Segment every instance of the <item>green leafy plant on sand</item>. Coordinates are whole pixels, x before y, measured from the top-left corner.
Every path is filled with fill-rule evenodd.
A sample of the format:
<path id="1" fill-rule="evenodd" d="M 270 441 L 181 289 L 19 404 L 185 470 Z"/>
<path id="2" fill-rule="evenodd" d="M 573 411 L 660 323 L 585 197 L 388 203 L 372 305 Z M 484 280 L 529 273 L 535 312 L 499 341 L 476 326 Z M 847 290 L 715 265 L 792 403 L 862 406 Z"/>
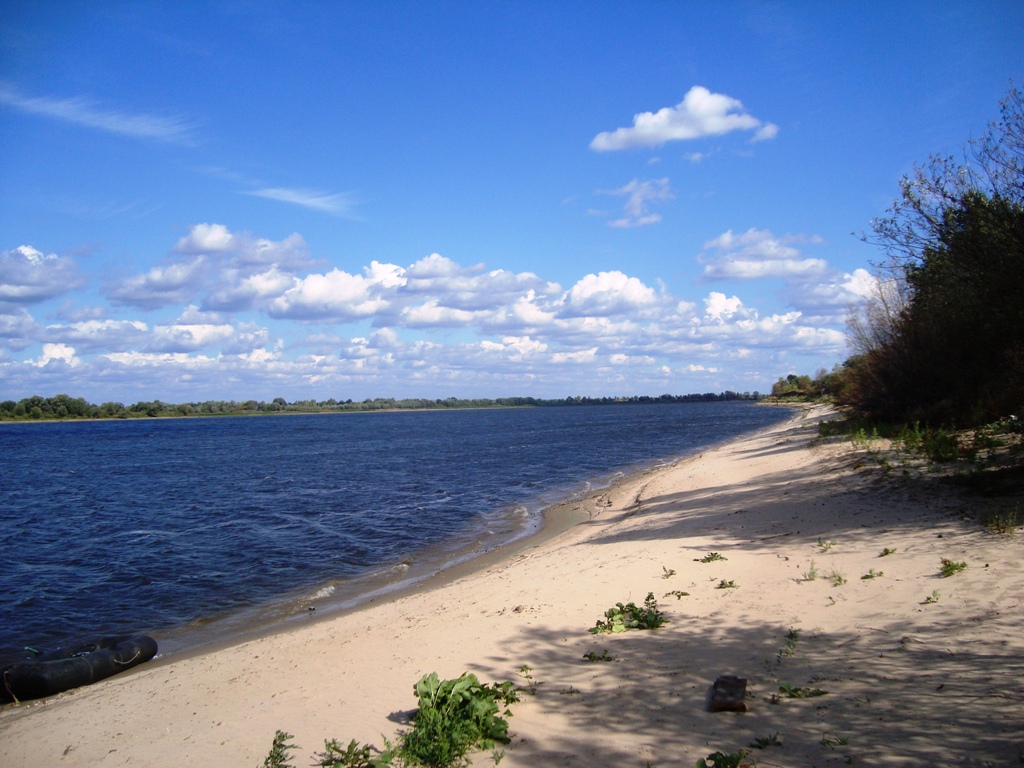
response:
<path id="1" fill-rule="evenodd" d="M 872 568 L 873 569 L 869 569 L 869 572 L 861 576 L 861 580 L 868 580 L 884 576 L 884 572 L 880 571 L 876 571 Z"/>
<path id="2" fill-rule="evenodd" d="M 922 604 L 933 604 L 939 602 L 941 596 L 938 590 L 933 590 L 932 594 L 926 597 Z"/>
<path id="3" fill-rule="evenodd" d="M 826 734 L 821 738 L 820 743 L 824 746 L 833 749 L 840 746 L 848 746 L 850 742 L 848 736 L 838 733 L 830 736 Z"/>
<path id="4" fill-rule="evenodd" d="M 695 768 L 746 768 L 758 765 L 757 762 L 751 755 L 752 754 L 744 749 L 734 753 L 725 753 L 718 751 L 698 760 L 695 765 Z"/>
<path id="5" fill-rule="evenodd" d="M 495 743 L 509 743 L 507 716 L 512 715 L 507 706 L 519 700 L 513 682 L 482 684 L 471 672 L 453 680 L 440 680 L 436 672 L 422 677 L 414 687 L 419 706 L 411 718 L 414 727 L 401 734 L 396 745 L 385 741 L 385 750 L 374 755 L 374 749 L 353 740 L 344 748 L 338 741 L 325 741 L 325 752 L 317 755 L 319 762 L 313 764 L 329 768 L 381 768 L 385 766 L 422 766 L 426 768 L 453 768 L 467 764 L 469 751 L 493 749 Z M 271 750 L 263 764 L 263 768 L 293 768 L 288 762 L 288 752 L 297 748 L 287 743 L 291 735 L 278 730 Z M 491 756 L 496 764 L 503 758 L 504 752 L 494 751 Z"/>
<path id="6" fill-rule="evenodd" d="M 715 588 L 716 589 L 734 589 L 739 587 L 733 580 L 725 580 L 723 578 Z"/>
<path id="7" fill-rule="evenodd" d="M 583 655 L 584 659 L 590 662 L 611 662 L 616 660 L 614 656 L 612 656 L 608 653 L 607 649 L 603 649 L 600 655 L 594 651 L 590 651 Z"/>
<path id="8" fill-rule="evenodd" d="M 940 573 L 943 578 L 947 578 L 966 569 L 968 567 L 965 561 L 956 562 L 946 558 L 942 558 Z"/>
<path id="9" fill-rule="evenodd" d="M 781 664 L 782 658 L 789 658 L 794 656 L 799 636 L 799 629 L 791 628 L 788 632 L 785 644 L 777 655 L 777 663 Z"/>
<path id="10" fill-rule="evenodd" d="M 277 729 L 273 740 L 271 749 L 262 764 L 262 768 L 293 768 L 288 761 L 290 751 L 297 749 L 297 747 L 288 743 L 293 737 L 293 735 Z"/>
<path id="11" fill-rule="evenodd" d="M 779 692 L 782 698 L 802 699 L 819 697 L 827 694 L 828 692 L 822 689 L 806 687 L 796 687 L 784 682 L 779 687 Z"/>
<path id="12" fill-rule="evenodd" d="M 830 540 L 826 541 L 819 537 L 818 540 L 818 545 L 823 552 L 827 552 L 833 548 L 836 544 L 835 540 Z"/>
<path id="13" fill-rule="evenodd" d="M 833 568 L 826 577 L 835 587 L 841 586 L 847 582 L 845 575 Z"/>
<path id="14" fill-rule="evenodd" d="M 779 735 L 777 732 L 766 737 L 761 737 L 755 738 L 754 742 L 750 744 L 750 747 L 756 749 L 764 749 L 771 746 L 778 747 L 784 746 L 778 737 Z"/>
<path id="15" fill-rule="evenodd" d="M 665 593 L 664 597 L 674 596 L 678 600 L 685 596 L 689 596 L 689 592 L 678 590 L 674 590 L 669 592 Z"/>
<path id="16" fill-rule="evenodd" d="M 522 665 L 518 670 L 517 674 L 524 679 L 527 683 L 525 687 L 520 687 L 520 690 L 524 690 L 531 695 L 535 695 L 537 691 L 537 685 L 543 684 L 535 681 L 532 675 L 532 668 L 527 665 Z"/>
<path id="17" fill-rule="evenodd" d="M 620 602 L 605 612 L 605 619 L 599 619 L 589 631 L 594 634 L 606 632 L 611 633 L 620 633 L 630 629 L 655 629 L 660 627 L 668 621 L 659 609 L 652 591 L 646 597 L 643 608 L 639 608 L 632 602 L 625 604 Z"/>
<path id="18" fill-rule="evenodd" d="M 803 576 L 805 580 L 809 581 L 813 581 L 817 579 L 819 574 L 817 568 L 813 559 L 810 562 L 808 571 L 804 572 Z"/>
<path id="19" fill-rule="evenodd" d="M 663 566 L 662 568 L 663 572 L 662 577 L 664 579 L 668 579 L 677 574 L 674 569 L 669 569 Z"/>
<path id="20" fill-rule="evenodd" d="M 694 561 L 702 563 L 709 563 L 719 561 L 724 561 L 728 559 L 717 552 L 710 552 L 702 558 L 695 558 Z"/>
<path id="21" fill-rule="evenodd" d="M 315 765 L 325 768 L 382 768 L 392 765 L 393 757 L 390 751 L 374 755 L 375 750 L 370 745 L 361 745 L 355 740 L 351 740 L 347 746 L 343 748 L 340 743 L 335 740 L 325 741 L 325 751 L 316 755 L 318 761 Z"/>
<path id="22" fill-rule="evenodd" d="M 893 549 L 886 547 L 880 552 L 879 557 L 884 557 L 893 554 L 895 554 L 897 550 L 893 548 Z"/>

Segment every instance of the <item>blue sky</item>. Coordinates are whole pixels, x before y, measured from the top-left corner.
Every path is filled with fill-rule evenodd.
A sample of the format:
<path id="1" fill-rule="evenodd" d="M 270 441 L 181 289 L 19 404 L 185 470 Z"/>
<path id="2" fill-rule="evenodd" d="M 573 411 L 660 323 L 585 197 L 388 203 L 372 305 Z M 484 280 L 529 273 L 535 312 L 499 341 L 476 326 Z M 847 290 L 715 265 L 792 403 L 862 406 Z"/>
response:
<path id="1" fill-rule="evenodd" d="M 637 2 L 252 2 L 7 2 L 0 14 L 0 399 L 66 393 L 93 401 L 398 397 L 615 395 L 767 390 L 779 376 L 828 368 L 844 359 L 846 309 L 869 289 L 871 264 L 883 255 L 857 237 L 896 197 L 899 178 L 933 153 L 954 154 L 998 116 L 998 101 L 1023 73 L 1024 5 L 1018 2 Z"/>

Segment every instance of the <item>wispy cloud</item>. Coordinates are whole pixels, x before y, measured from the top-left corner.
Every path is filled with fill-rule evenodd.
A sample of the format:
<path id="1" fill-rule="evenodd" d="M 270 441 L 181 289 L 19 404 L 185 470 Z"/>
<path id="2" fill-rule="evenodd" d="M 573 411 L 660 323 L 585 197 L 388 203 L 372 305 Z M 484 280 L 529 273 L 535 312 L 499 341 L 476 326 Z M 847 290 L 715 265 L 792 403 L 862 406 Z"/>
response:
<path id="1" fill-rule="evenodd" d="M 84 97 L 58 98 L 46 96 L 26 96 L 8 84 L 0 83 L 0 103 L 26 113 L 42 116 L 125 136 L 177 144 L 192 145 L 196 143 L 195 125 L 183 117 L 150 113 L 134 113 L 106 108 L 96 102 Z"/>
<path id="2" fill-rule="evenodd" d="M 590 144 L 591 149 L 600 152 L 649 147 L 659 147 L 670 141 L 696 139 L 708 136 L 721 135 L 738 130 L 752 130 L 756 132 L 752 140 L 761 141 L 774 138 L 778 131 L 778 126 L 760 120 L 745 112 L 741 101 L 726 95 L 714 93 L 701 86 L 694 86 L 687 93 L 682 101 L 674 107 L 666 107 L 654 112 L 644 112 L 634 115 L 633 127 L 621 127 L 613 131 L 599 133 Z"/>
<path id="3" fill-rule="evenodd" d="M 248 191 L 245 194 L 302 206 L 309 209 L 347 218 L 355 218 L 354 209 L 356 202 L 352 195 L 348 193 L 329 193 L 321 191 L 302 189 L 278 188 L 266 188 Z"/>
<path id="4" fill-rule="evenodd" d="M 660 214 L 651 212 L 649 207 L 652 202 L 675 199 L 667 178 L 651 180 L 634 179 L 619 189 L 602 191 L 602 194 L 627 197 L 622 217 L 607 222 L 609 226 L 620 228 L 640 227 L 660 222 L 662 218 Z"/>

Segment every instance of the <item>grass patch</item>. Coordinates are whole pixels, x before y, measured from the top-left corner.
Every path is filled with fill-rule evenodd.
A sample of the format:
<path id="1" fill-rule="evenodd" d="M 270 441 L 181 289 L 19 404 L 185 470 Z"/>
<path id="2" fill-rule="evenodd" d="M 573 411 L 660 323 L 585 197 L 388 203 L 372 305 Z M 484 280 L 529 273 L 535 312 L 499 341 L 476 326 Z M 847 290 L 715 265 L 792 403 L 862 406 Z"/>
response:
<path id="1" fill-rule="evenodd" d="M 815 581 L 818 577 L 819 573 L 817 569 L 816 565 L 813 559 L 810 562 L 809 569 L 804 572 L 803 576 L 806 581 Z"/>
<path id="2" fill-rule="evenodd" d="M 940 575 L 944 578 L 950 577 L 968 568 L 967 562 L 962 561 L 957 562 L 946 558 L 942 558 L 941 561 Z"/>
<path id="3" fill-rule="evenodd" d="M 873 568 L 868 570 L 870 571 L 860 577 L 863 580 L 868 580 L 884 576 L 884 572 L 878 571 L 876 572 Z"/>

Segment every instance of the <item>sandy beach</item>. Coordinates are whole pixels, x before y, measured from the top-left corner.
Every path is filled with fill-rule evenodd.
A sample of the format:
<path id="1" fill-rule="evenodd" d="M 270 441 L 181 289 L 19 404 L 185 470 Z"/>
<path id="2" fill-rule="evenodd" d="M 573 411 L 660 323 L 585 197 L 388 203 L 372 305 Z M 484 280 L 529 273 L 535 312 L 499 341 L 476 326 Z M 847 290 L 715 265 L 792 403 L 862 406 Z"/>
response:
<path id="1" fill-rule="evenodd" d="M 764 764 L 780 766 L 1008 766 L 1024 762 L 1024 538 L 989 533 L 978 524 L 973 506 L 983 502 L 934 483 L 911 481 L 860 463 L 852 445 L 818 440 L 817 425 L 828 409 L 812 408 L 779 425 L 675 464 L 633 476 L 605 492 L 566 505 L 559 519 L 582 519 L 412 592 L 377 600 L 354 611 L 203 654 L 167 659 L 83 689 L 0 710 L 0 765 L 10 768 L 41 766 L 258 766 L 278 728 L 295 735 L 295 765 L 309 765 L 328 737 L 384 745 L 415 705 L 412 686 L 425 672 L 453 678 L 469 670 L 483 680 L 528 682 L 517 673 L 525 664 L 536 687 L 515 704 L 502 766 L 687 766 L 716 750 L 731 753 L 774 735 L 781 744 L 753 752 Z M 652 591 L 670 622 L 659 630 L 595 636 L 587 631 L 615 602 L 641 601 Z M 709 687 L 722 674 L 748 679 L 747 713 L 711 713 L 707 706 Z M 828 691 L 817 698 L 779 698 L 782 684 Z M 941 558 L 967 562 L 967 569 L 948 578 L 939 576 Z M 614 657 L 609 663 L 584 660 L 589 651 Z M 474 765 L 491 765 L 489 754 L 477 754 Z M 698 562 L 714 551 L 723 559 Z"/>

